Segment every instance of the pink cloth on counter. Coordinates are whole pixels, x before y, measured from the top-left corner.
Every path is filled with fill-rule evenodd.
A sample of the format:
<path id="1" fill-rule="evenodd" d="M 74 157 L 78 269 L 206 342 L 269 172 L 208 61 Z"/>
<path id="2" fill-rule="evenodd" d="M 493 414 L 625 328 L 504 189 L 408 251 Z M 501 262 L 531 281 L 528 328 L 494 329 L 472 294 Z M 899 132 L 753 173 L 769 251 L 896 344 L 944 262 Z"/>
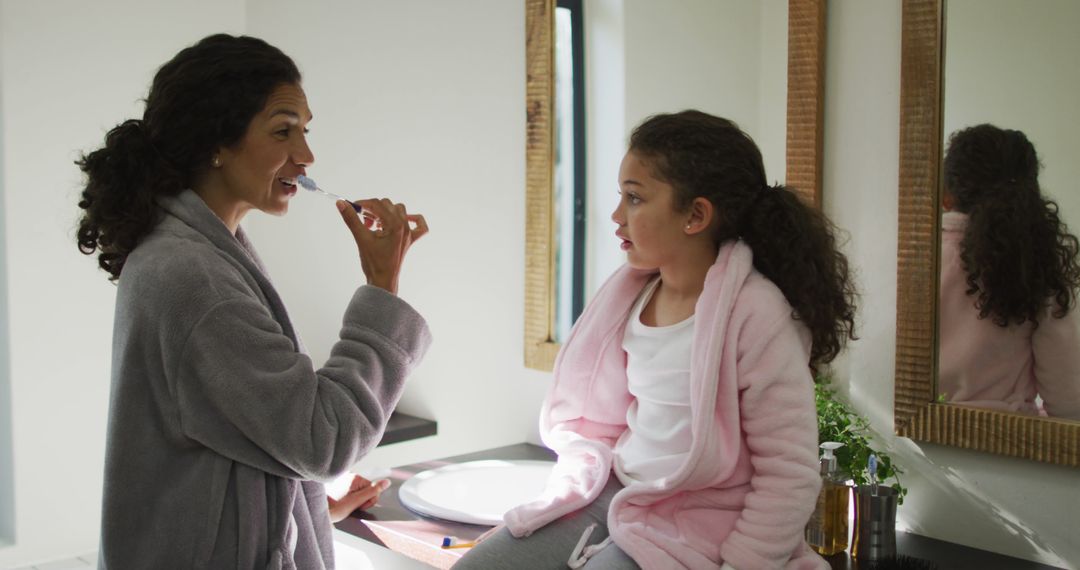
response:
<path id="1" fill-rule="evenodd" d="M 1030 322 L 1002 327 L 995 324 L 991 317 L 980 319 L 974 296 L 968 295 L 966 277 L 960 256 L 960 244 L 969 218 L 964 214 L 950 211 L 942 216 L 942 248 L 939 316 L 939 373 L 938 390 L 951 403 L 996 410 L 1035 414 L 1041 413 L 1035 401 L 1037 393 L 1042 399 L 1046 414 L 1054 417 L 1080 419 L 1080 313 L 1074 308 L 1062 318 L 1052 317 L 1049 304 L 1036 328 Z"/>
<path id="2" fill-rule="evenodd" d="M 753 268 L 751 249 L 741 241 L 723 244 L 696 305 L 691 370 L 692 445 L 686 462 L 669 477 L 625 487 L 611 501 L 607 523 L 614 542 L 644 568 L 718 568 L 725 562 L 741 570 L 772 568 L 823 569 L 829 566 L 804 543 L 804 528 L 815 505 L 821 483 L 818 473 L 816 411 L 809 368 L 810 334 L 791 314 L 791 308 L 777 287 Z M 633 397 L 627 392 L 626 357 L 620 345 L 631 305 L 653 273 L 622 267 L 603 286 L 577 322 L 556 361 L 553 384 L 541 411 L 541 437 L 560 457 L 543 496 L 508 512 L 504 518 L 511 533 L 520 537 L 585 506 L 597 497 L 612 473 L 613 446 L 626 427 L 626 414 Z"/>

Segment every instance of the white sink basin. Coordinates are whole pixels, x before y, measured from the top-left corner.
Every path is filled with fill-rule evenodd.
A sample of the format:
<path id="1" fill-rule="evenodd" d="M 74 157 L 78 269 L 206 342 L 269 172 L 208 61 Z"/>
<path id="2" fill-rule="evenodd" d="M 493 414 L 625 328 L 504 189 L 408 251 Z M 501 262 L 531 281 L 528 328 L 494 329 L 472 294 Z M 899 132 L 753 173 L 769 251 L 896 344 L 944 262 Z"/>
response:
<path id="1" fill-rule="evenodd" d="M 399 491 L 399 499 L 402 505 L 418 514 L 450 521 L 491 526 L 501 523 L 504 513 L 514 507 L 538 497 L 542 492 L 555 463 L 550 461 L 518 460 L 484 460 L 451 465 L 418 473 L 404 483 Z"/>

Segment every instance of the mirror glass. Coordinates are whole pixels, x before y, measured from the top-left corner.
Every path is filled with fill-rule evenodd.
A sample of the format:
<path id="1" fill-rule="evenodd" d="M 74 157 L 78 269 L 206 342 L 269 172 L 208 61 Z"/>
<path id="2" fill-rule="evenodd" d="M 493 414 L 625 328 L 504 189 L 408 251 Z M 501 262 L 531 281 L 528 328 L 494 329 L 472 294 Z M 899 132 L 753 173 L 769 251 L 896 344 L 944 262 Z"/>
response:
<path id="1" fill-rule="evenodd" d="M 556 71 L 555 198 L 553 232 L 556 256 L 554 342 L 564 341 L 575 317 L 607 277 L 625 261 L 609 217 L 618 202 L 617 174 L 630 130 L 650 115 L 693 108 L 732 119 L 761 147 L 769 181 L 783 181 L 785 168 L 788 21 L 786 0 L 684 0 L 660 3 L 653 0 L 591 0 L 581 3 L 581 39 L 577 44 L 565 36 L 576 28 L 556 11 Z M 563 75 L 575 56 L 566 52 L 576 44 L 582 51 L 583 82 L 574 83 L 572 74 Z M 576 108 L 564 99 L 574 96 L 574 86 L 584 94 L 582 106 Z M 570 117 L 580 125 L 581 135 L 573 137 Z M 573 145 L 572 151 L 563 151 L 561 145 Z M 574 172 L 575 159 L 582 170 Z"/>
<path id="2" fill-rule="evenodd" d="M 1003 327 L 993 324 L 993 315 L 979 320 L 975 300 L 979 293 L 967 293 L 967 274 L 979 262 L 962 259 L 986 259 L 973 254 L 977 243 L 988 244 L 983 251 L 999 252 L 1009 247 L 992 245 L 1003 239 L 1014 245 L 1020 240 L 1007 226 L 1039 227 L 1024 220 L 1020 206 L 990 206 L 989 200 L 1011 200 L 1023 189 L 1008 158 L 1000 158 L 1002 144 L 975 143 L 982 151 L 954 151 L 956 179 L 943 170 L 942 246 L 938 319 L 939 335 L 938 401 L 1080 421 L 1080 311 L 1075 309 L 1061 319 L 1045 317 L 1037 328 L 1028 323 Z M 948 0 L 945 4 L 943 100 L 943 151 L 948 151 L 950 134 L 982 123 L 1023 132 L 1034 147 L 1040 164 L 1036 181 L 1044 197 L 1058 203 L 1060 219 L 1074 236 L 1080 228 L 1080 109 L 1074 98 L 1080 90 L 1080 69 L 1075 60 L 1080 51 L 1080 36 L 1074 26 L 1080 19 L 1080 3 L 1073 0 L 1042 0 L 1033 3 L 1010 0 Z M 968 141 L 988 141 L 995 132 L 972 130 L 966 136 Z M 976 215 L 1004 218 L 1001 222 L 977 224 Z M 1031 274 L 1014 264 L 1010 274 L 1018 279 Z M 949 180 L 970 189 L 951 194 Z M 986 181 L 1002 176 L 1005 180 L 993 186 Z M 1034 253 L 1027 262 L 1044 265 Z M 1008 288 L 1010 280 L 992 280 Z M 1023 254 L 1008 257 L 1015 263 Z"/>

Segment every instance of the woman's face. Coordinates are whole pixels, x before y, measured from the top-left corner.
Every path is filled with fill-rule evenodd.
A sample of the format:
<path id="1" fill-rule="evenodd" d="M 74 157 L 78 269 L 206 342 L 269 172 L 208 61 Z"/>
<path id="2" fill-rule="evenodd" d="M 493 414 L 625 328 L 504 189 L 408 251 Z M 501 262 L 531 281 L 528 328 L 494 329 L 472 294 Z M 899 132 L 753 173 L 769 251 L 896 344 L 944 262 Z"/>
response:
<path id="1" fill-rule="evenodd" d="M 242 139 L 233 146 L 221 149 L 219 155 L 220 165 L 213 168 L 219 182 L 215 198 L 220 203 L 228 204 L 239 217 L 252 208 L 276 215 L 287 213 L 289 201 L 297 191 L 296 177 L 305 173 L 305 168 L 314 162 L 314 156 L 306 141 L 307 125 L 312 118 L 304 92 L 299 85 L 281 85 L 272 91 L 264 108 L 252 119 Z"/>
<path id="2" fill-rule="evenodd" d="M 685 246 L 686 235 L 684 229 L 688 215 L 675 209 L 675 190 L 671 185 L 654 177 L 650 165 L 631 151 L 625 155 L 619 171 L 620 201 L 611 218 L 617 225 L 616 236 L 622 240 L 621 248 L 627 253 L 627 262 L 633 267 L 640 269 L 656 269 L 678 257 Z"/>

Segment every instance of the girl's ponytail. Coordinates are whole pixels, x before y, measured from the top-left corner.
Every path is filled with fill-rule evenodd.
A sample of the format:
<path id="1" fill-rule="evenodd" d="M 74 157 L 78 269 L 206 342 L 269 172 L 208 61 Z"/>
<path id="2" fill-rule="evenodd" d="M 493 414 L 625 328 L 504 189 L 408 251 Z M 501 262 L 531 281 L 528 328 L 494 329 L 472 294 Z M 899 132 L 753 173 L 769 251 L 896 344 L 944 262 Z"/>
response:
<path id="1" fill-rule="evenodd" d="M 854 325 L 856 290 L 850 277 L 847 258 L 837 249 L 834 225 L 818 210 L 807 206 L 793 190 L 781 185 L 766 186 L 749 199 L 736 224 L 738 235 L 752 248 L 755 267 L 781 290 L 794 311 L 795 317 L 809 328 L 813 336 L 810 365 L 829 362 L 838 355 L 848 338 L 854 339 Z"/>

